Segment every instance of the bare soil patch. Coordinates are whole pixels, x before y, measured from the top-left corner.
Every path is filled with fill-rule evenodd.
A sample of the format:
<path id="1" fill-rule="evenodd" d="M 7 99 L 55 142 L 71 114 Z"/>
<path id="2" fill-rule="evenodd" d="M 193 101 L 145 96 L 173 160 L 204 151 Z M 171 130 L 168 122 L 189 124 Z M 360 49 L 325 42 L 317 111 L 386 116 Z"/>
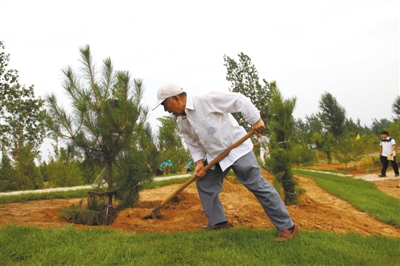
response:
<path id="1" fill-rule="evenodd" d="M 374 182 L 374 183 L 378 189 L 387 194 L 397 198 L 400 198 L 400 179 L 398 178 L 396 179 L 390 179 L 379 181 Z"/>
<path id="2" fill-rule="evenodd" d="M 319 187 L 311 179 L 299 176 L 295 176 L 300 185 L 307 190 L 301 197 L 301 202 L 299 206 L 289 206 L 288 210 L 293 220 L 300 226 L 301 230 L 320 230 L 341 233 L 355 232 L 364 235 L 383 235 L 393 237 L 400 237 L 400 228 L 383 223 L 363 212 L 359 211 L 349 203 L 328 193 Z M 106 227 L 131 232 L 170 232 L 199 230 L 199 227 L 207 223 L 207 218 L 204 213 L 197 193 L 196 184 L 192 183 L 171 202 L 160 211 L 161 219 L 142 220 L 144 216 L 148 214 L 163 200 L 173 193 L 180 185 L 172 185 L 150 190 L 144 190 L 140 192 L 140 204 L 138 208 L 129 208 L 120 212 L 112 225 Z M 78 203 L 80 199 L 67 199 L 63 200 L 49 200 L 33 201 L 22 203 L 13 203 L 0 205 L 0 224 L 22 224 L 40 227 L 51 227 L 55 228 L 63 226 L 71 225 L 58 217 L 63 212 L 59 209 L 67 207 L 74 203 Z M 224 184 L 224 189 L 220 196 L 228 218 L 234 227 L 263 228 L 267 229 L 274 228 L 255 197 L 242 185 L 228 177 Z M 395 179 L 384 179 L 374 182 L 380 190 L 395 197 L 400 198 L 400 178 Z M 263 171 L 264 178 L 271 182 L 273 177 L 267 172 Z M 320 169 L 335 169 L 332 165 L 320 166 Z M 90 226 L 72 225 L 81 228 L 90 228 Z M 357 170 L 358 178 L 361 173 Z"/>

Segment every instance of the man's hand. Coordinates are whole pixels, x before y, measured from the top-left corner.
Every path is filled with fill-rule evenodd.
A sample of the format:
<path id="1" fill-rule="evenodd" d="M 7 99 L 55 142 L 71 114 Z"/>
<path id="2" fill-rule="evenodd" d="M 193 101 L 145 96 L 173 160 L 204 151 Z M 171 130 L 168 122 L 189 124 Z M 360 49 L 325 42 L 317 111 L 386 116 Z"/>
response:
<path id="1" fill-rule="evenodd" d="M 252 128 L 255 134 L 260 138 L 262 137 L 262 133 L 265 128 L 265 125 L 262 119 L 260 118 L 253 126 L 252 124 Z"/>
<path id="2" fill-rule="evenodd" d="M 199 178 L 201 178 L 205 176 L 206 172 L 201 170 L 205 167 L 204 166 L 203 160 L 200 160 L 195 163 L 195 167 L 194 174 Z"/>

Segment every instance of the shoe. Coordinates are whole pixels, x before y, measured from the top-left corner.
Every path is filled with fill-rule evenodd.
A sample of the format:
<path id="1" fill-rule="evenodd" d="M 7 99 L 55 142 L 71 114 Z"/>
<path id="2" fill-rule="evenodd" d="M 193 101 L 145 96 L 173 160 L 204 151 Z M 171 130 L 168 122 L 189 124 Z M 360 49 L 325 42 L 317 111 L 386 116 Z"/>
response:
<path id="1" fill-rule="evenodd" d="M 224 223 L 223 223 L 210 226 L 204 225 L 206 226 L 201 226 L 201 229 L 208 230 L 217 230 L 229 228 L 231 227 L 230 223 L 228 221 Z"/>
<path id="2" fill-rule="evenodd" d="M 399 177 L 399 174 L 395 174 L 395 177 Z"/>
<path id="3" fill-rule="evenodd" d="M 276 239 L 277 241 L 281 242 L 285 241 L 289 239 L 293 239 L 298 233 L 298 227 L 299 226 L 295 225 L 293 233 L 289 230 L 288 229 L 280 231 Z"/>
<path id="4" fill-rule="evenodd" d="M 386 175 L 378 175 L 378 177 L 386 177 Z"/>

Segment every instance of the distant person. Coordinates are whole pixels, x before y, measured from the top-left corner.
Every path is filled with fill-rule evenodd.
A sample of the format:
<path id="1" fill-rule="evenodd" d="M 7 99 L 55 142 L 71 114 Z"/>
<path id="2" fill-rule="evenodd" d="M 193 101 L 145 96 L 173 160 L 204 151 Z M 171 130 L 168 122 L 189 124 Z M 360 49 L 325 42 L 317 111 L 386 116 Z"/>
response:
<path id="1" fill-rule="evenodd" d="M 166 175 L 170 174 L 171 168 L 174 166 L 171 160 L 168 160 L 161 163 L 160 168 L 163 172 L 165 176 Z"/>
<path id="2" fill-rule="evenodd" d="M 399 177 L 399 173 L 398 166 L 396 160 L 396 143 L 394 139 L 390 137 L 389 136 L 389 132 L 384 130 L 381 134 L 382 139 L 380 143 L 380 158 L 382 165 L 381 173 L 378 177 L 386 177 L 386 171 L 388 167 L 389 161 L 390 161 L 393 168 L 394 169 L 395 177 Z M 388 160 L 388 157 L 393 157 L 393 160 Z"/>
<path id="3" fill-rule="evenodd" d="M 237 147 L 231 150 L 229 154 L 206 171 L 202 171 L 205 166 L 240 139 L 247 134 L 245 129 L 239 125 L 231 113 L 239 111 L 251 126 L 256 135 L 260 135 L 265 128 L 264 122 L 260 117 L 260 112 L 249 99 L 240 93 L 226 92 L 211 92 L 193 96 L 188 95 L 181 87 L 173 83 L 165 83 L 157 92 L 157 100 L 152 110 L 156 109 L 161 104 L 166 112 L 171 113 L 177 117 L 178 125 L 195 165 L 194 173 L 197 177 L 196 183 L 200 199 L 205 213 L 208 219 L 208 224 L 201 227 L 206 230 L 215 230 L 231 227 L 220 200 L 219 195 L 223 188 L 224 177 L 232 169 L 240 182 L 255 195 L 269 218 L 279 232 L 276 241 L 283 241 L 294 238 L 298 232 L 298 225 L 294 223 L 289 214 L 285 205 L 274 187 L 268 182 L 263 177 L 255 155 L 252 150 L 254 144 L 248 139 Z"/>
<path id="4" fill-rule="evenodd" d="M 186 172 L 191 172 L 193 169 L 194 162 L 192 158 L 187 165 L 186 168 Z"/>
<path id="5" fill-rule="evenodd" d="M 260 159 L 262 163 L 263 166 L 265 166 L 265 157 L 269 158 L 270 157 L 269 152 L 268 146 L 269 140 L 266 136 L 261 135 L 261 137 L 258 137 L 258 143 L 254 144 L 256 146 L 260 145 Z"/>

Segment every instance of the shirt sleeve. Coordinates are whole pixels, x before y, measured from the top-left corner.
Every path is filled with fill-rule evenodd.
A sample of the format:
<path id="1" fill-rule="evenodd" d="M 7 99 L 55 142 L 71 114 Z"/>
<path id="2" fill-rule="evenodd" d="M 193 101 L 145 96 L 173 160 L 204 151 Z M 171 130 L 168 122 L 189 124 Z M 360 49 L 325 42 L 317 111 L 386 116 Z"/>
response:
<path id="1" fill-rule="evenodd" d="M 248 123 L 252 125 L 256 123 L 260 118 L 260 113 L 259 111 L 250 100 L 249 98 L 240 93 L 230 92 L 211 92 L 209 95 L 209 102 L 215 112 L 226 113 L 231 113 L 240 112 L 243 116 L 243 117 Z"/>
<path id="2" fill-rule="evenodd" d="M 189 134 L 182 133 L 182 135 L 186 144 L 188 149 L 189 149 L 191 155 L 194 162 L 196 162 L 205 158 L 205 154 L 203 145 L 196 139 L 192 138 Z"/>
<path id="3" fill-rule="evenodd" d="M 192 131 L 192 135 L 190 133 L 191 129 L 193 131 L 193 129 L 190 124 L 188 120 L 185 118 L 184 120 L 181 116 L 179 119 L 178 117 L 178 125 L 182 134 L 182 136 L 191 155 L 194 162 L 198 162 L 197 161 L 205 158 L 205 151 L 204 147 L 199 140 L 193 137 L 192 138 L 193 133 Z"/>

